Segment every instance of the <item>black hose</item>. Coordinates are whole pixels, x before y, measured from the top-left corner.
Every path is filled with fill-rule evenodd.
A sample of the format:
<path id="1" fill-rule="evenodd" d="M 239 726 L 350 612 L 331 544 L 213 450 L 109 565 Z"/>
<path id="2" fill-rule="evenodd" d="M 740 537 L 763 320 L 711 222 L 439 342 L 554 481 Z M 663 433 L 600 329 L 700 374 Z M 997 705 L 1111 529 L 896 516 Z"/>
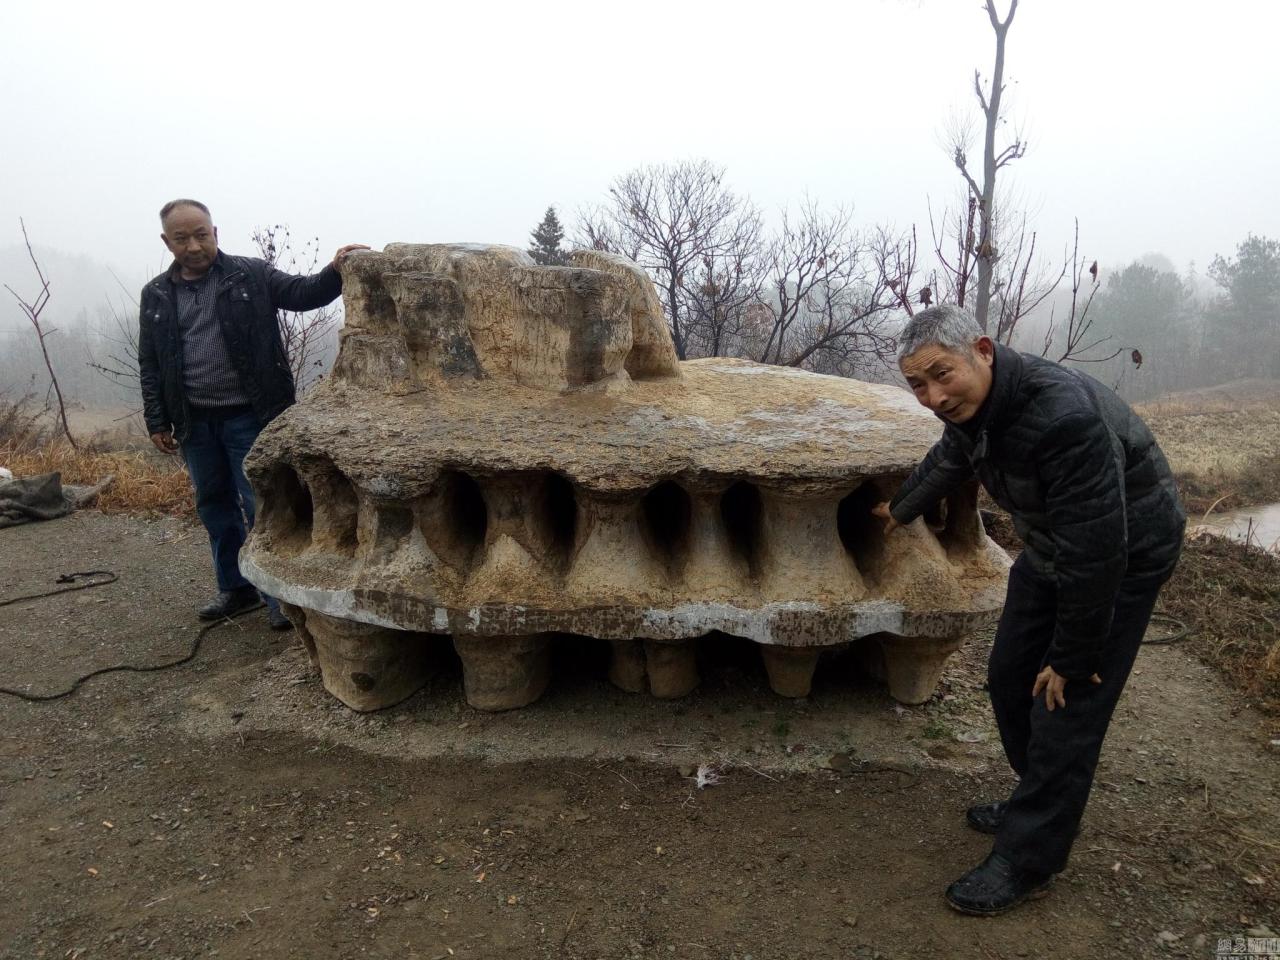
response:
<path id="1" fill-rule="evenodd" d="M 145 673 L 166 670 L 188 663 L 196 657 L 205 635 L 214 629 L 232 621 L 233 617 L 224 617 L 205 626 L 196 634 L 186 656 L 159 664 L 138 666 L 127 664 L 111 666 L 95 670 L 79 677 L 65 690 L 51 694 L 34 694 L 10 688 L 0 687 L 0 694 L 11 696 L 31 702 L 48 702 L 64 698 L 76 692 L 82 684 L 94 677 L 115 672 Z M 109 577 L 41 593 L 0 600 L 0 607 L 28 600 L 49 597 L 64 593 L 106 585 L 118 581 L 118 576 L 110 571 L 88 571 L 60 575 L 55 582 L 66 584 L 85 577 Z M 236 617 L 262 608 L 262 603 L 237 612 Z"/>
<path id="2" fill-rule="evenodd" d="M 1169 615 L 1161 613 L 1153 613 L 1149 622 L 1161 624 L 1173 630 L 1169 635 L 1159 637 L 1155 639 L 1143 639 L 1142 643 L 1146 645 L 1166 645 L 1182 641 L 1190 635 L 1191 629 L 1183 622 Z"/>

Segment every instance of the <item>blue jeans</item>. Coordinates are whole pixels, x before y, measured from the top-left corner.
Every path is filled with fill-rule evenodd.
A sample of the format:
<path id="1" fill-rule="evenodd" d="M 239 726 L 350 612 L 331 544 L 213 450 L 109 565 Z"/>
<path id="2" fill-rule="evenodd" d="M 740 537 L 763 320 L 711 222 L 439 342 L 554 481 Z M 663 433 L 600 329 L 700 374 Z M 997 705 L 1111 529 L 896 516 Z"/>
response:
<path id="1" fill-rule="evenodd" d="M 238 569 L 238 554 L 254 524 L 255 508 L 253 492 L 244 472 L 243 461 L 261 429 L 261 423 L 252 411 L 227 419 L 191 420 L 189 437 L 182 445 L 182 451 L 195 492 L 197 512 L 208 533 L 219 591 L 232 591 L 251 586 Z M 265 598 L 269 606 L 275 606 L 275 600 Z"/>

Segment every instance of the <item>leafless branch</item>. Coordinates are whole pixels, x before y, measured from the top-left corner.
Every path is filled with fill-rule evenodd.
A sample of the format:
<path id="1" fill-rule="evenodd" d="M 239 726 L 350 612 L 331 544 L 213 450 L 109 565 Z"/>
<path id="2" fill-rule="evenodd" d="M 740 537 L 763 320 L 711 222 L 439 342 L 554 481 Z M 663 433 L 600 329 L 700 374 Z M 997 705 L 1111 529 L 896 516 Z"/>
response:
<path id="1" fill-rule="evenodd" d="M 40 284 L 40 290 L 33 300 L 29 301 L 23 298 L 6 283 L 5 287 L 18 303 L 35 330 L 50 380 L 50 390 L 56 395 L 60 419 L 64 434 L 73 449 L 79 449 L 69 427 L 64 399 L 49 354 L 46 338 L 55 331 L 51 329 L 43 329 L 40 316 L 50 300 L 50 282 L 45 276 L 31 245 L 23 219 L 19 218 L 20 225 L 28 254 Z"/>
<path id="2" fill-rule="evenodd" d="M 307 312 L 281 311 L 279 315 L 281 336 L 296 387 L 300 393 L 320 376 L 341 316 L 341 308 L 337 303 Z M 263 259 L 269 264 L 288 273 L 314 273 L 320 262 L 319 238 L 310 238 L 295 250 L 289 226 L 281 224 L 254 228 L 251 238 Z"/>

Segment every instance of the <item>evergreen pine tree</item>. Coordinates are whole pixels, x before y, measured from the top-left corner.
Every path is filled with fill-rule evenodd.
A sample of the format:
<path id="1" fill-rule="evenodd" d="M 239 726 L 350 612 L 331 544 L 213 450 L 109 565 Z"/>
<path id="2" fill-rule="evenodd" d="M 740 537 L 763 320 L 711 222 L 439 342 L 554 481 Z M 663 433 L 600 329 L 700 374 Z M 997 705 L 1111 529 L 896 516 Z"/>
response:
<path id="1" fill-rule="evenodd" d="M 531 257 L 540 265 L 555 266 L 564 266 L 567 262 L 567 253 L 560 248 L 564 233 L 553 205 L 547 209 L 541 222 L 531 234 L 532 246 L 527 250 Z"/>

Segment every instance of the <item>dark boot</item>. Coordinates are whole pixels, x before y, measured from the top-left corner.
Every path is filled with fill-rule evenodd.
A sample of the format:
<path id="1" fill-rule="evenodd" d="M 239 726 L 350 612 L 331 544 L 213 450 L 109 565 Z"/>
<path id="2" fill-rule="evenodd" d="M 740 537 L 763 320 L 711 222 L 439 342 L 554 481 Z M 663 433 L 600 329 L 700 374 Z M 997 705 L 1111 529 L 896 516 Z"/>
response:
<path id="1" fill-rule="evenodd" d="M 969 826 L 976 831 L 986 834 L 993 835 L 997 833 L 1003 821 L 1008 801 L 990 803 L 972 806 L 966 812 L 966 819 Z"/>
<path id="2" fill-rule="evenodd" d="M 945 895 L 948 903 L 953 909 L 966 914 L 988 916 L 1002 913 L 1029 899 L 1036 899 L 1046 894 L 1053 879 L 1053 874 L 1035 874 L 1020 870 L 1004 857 L 993 852 L 979 865 L 949 886 Z"/>
<path id="3" fill-rule="evenodd" d="M 222 591 L 209 603 L 199 609 L 197 618 L 208 621 L 223 619 L 254 608 L 262 602 L 256 589 L 251 584 L 246 586 L 230 591 Z"/>
<path id="4" fill-rule="evenodd" d="M 292 629 L 292 623 L 282 610 L 277 604 L 272 603 L 268 604 L 267 617 L 269 627 L 273 630 L 281 631 Z"/>

